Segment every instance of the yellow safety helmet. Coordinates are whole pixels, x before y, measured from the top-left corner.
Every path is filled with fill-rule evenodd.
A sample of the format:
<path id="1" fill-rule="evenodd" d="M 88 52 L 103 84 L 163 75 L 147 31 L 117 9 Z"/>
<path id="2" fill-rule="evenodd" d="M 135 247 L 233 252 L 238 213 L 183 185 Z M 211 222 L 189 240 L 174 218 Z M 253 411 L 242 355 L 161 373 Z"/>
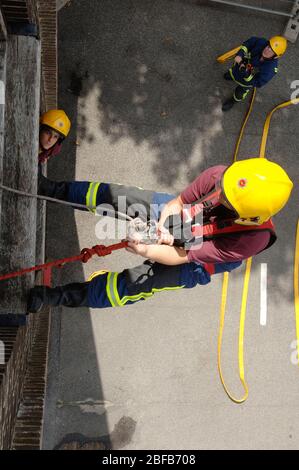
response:
<path id="1" fill-rule="evenodd" d="M 249 225 L 260 225 L 268 220 L 275 214 L 281 210 L 288 201 L 293 185 L 287 174 L 279 165 L 264 158 L 252 158 L 233 163 L 224 173 L 221 183 L 223 195 L 232 208 L 236 211 L 239 217 L 235 222 L 240 224 Z"/>
<path id="2" fill-rule="evenodd" d="M 277 57 L 278 57 L 282 56 L 285 52 L 287 48 L 287 41 L 284 37 L 280 36 L 274 36 L 270 38 L 269 43 L 269 44 L 271 48 L 275 53 Z"/>
<path id="3" fill-rule="evenodd" d="M 41 125 L 45 125 L 55 130 L 61 134 L 66 138 L 70 130 L 71 124 L 70 120 L 66 114 L 63 110 L 52 109 L 43 114 L 40 119 L 40 123 Z"/>

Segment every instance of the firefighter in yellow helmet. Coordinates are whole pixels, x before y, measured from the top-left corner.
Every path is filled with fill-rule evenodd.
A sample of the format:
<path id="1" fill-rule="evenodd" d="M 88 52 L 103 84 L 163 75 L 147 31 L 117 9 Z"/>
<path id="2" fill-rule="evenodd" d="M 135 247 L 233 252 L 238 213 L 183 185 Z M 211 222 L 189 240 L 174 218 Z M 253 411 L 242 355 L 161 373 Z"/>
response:
<path id="1" fill-rule="evenodd" d="M 69 133 L 71 125 L 69 118 L 63 110 L 52 109 L 43 114 L 40 119 L 39 144 L 39 163 L 43 163 L 53 156 L 57 155 L 60 152 L 62 143 Z"/>
<path id="2" fill-rule="evenodd" d="M 151 297 L 155 292 L 193 287 L 198 284 L 206 284 L 211 281 L 211 275 L 234 269 L 240 265 L 242 261 L 269 248 L 276 240 L 275 230 L 271 217 L 281 210 L 288 201 L 293 185 L 287 174 L 279 165 L 264 158 L 253 158 L 233 163 L 231 166 L 219 165 L 208 168 L 203 172 L 184 190 L 177 196 L 115 184 L 90 182 L 53 182 L 47 185 L 49 192 L 43 194 L 60 198 L 72 203 L 86 204 L 86 206 L 111 206 L 117 210 L 126 203 L 129 216 L 134 214 L 138 208 L 139 216 L 145 221 L 153 218 L 157 224 L 156 234 L 158 243 L 154 243 L 152 237 L 145 243 L 137 243 L 136 238 L 131 236 L 128 250 L 147 259 L 144 263 L 131 269 L 126 269 L 120 273 L 101 271 L 88 282 L 67 284 L 53 289 L 46 287 L 37 286 L 31 290 L 28 305 L 28 312 L 37 312 L 44 304 L 74 307 L 85 306 L 94 308 L 121 307 Z"/>
<path id="3" fill-rule="evenodd" d="M 266 222 L 273 216 L 281 210 L 289 198 L 293 185 L 286 173 L 279 165 L 264 158 L 253 158 L 233 163 L 224 173 L 221 182 L 222 192 L 225 202 L 235 211 L 238 216 L 234 223 L 246 225 L 260 225 Z"/>
<path id="4" fill-rule="evenodd" d="M 260 88 L 270 81 L 274 77 L 278 71 L 278 58 L 284 54 L 287 48 L 287 40 L 281 36 L 273 36 L 268 40 L 264 38 L 252 37 L 243 43 L 240 49 L 235 57 L 233 66 L 224 74 L 224 79 L 234 81 L 237 85 L 233 96 L 223 103 L 222 110 L 225 112 L 229 110 L 238 102 L 243 101 L 254 87 Z"/>

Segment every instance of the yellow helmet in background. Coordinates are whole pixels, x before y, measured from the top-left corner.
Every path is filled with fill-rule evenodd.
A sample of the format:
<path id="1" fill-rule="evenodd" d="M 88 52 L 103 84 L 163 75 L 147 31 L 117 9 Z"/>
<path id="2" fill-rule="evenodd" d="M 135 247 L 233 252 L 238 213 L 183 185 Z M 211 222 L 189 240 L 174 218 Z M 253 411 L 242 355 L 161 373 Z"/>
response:
<path id="1" fill-rule="evenodd" d="M 260 225 L 268 220 L 282 209 L 287 202 L 293 187 L 293 183 L 289 178 L 286 172 L 279 165 L 264 158 L 251 158 L 233 163 L 224 173 L 221 184 L 223 193 L 226 199 L 234 210 L 238 213 L 239 219 L 235 220 L 236 223 L 247 225 Z"/>
<path id="2" fill-rule="evenodd" d="M 287 41 L 284 37 L 280 36 L 274 36 L 270 38 L 269 43 L 269 44 L 271 48 L 275 53 L 277 57 L 278 57 L 282 56 L 285 52 L 287 48 Z"/>
<path id="3" fill-rule="evenodd" d="M 53 129 L 61 134 L 66 138 L 70 130 L 71 124 L 71 123 L 68 117 L 64 111 L 62 110 L 53 109 L 48 111 L 42 115 L 40 119 L 40 123 L 41 125 L 45 125 Z"/>

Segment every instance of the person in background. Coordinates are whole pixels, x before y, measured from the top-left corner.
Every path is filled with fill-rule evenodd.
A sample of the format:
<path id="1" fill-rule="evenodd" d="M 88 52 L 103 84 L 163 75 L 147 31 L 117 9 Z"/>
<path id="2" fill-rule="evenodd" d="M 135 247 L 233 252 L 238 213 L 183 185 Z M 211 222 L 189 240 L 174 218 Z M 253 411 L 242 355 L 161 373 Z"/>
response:
<path id="1" fill-rule="evenodd" d="M 69 118 L 63 110 L 53 109 L 43 114 L 40 119 L 39 144 L 39 148 L 38 163 L 43 163 L 47 162 L 50 158 L 58 154 L 61 150 L 62 143 L 69 133 L 71 125 Z"/>
<path id="2" fill-rule="evenodd" d="M 233 66 L 224 74 L 224 80 L 233 81 L 237 84 L 237 86 L 232 97 L 227 100 L 223 103 L 222 110 L 225 112 L 229 110 L 238 102 L 245 100 L 250 91 L 255 87 L 260 88 L 267 84 L 278 72 L 278 58 L 284 54 L 287 48 L 287 40 L 281 36 L 274 36 L 268 40 L 264 38 L 252 37 L 244 42 L 235 57 Z"/>

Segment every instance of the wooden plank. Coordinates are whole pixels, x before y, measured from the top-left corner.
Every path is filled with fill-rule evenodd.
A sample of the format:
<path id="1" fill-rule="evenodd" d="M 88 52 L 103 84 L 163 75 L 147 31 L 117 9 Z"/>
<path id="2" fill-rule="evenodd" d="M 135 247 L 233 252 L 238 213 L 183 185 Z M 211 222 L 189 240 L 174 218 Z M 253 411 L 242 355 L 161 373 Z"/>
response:
<path id="1" fill-rule="evenodd" d="M 4 7 L 6 12 L 9 11 L 26 11 L 27 13 L 27 6 L 25 4 L 19 5 L 21 4 L 15 4 L 3 5 L 2 3 L 2 7 Z"/>
<path id="2" fill-rule="evenodd" d="M 26 9 L 24 12 L 19 11 L 13 12 L 8 10 L 6 13 L 6 19 L 8 23 L 13 22 L 16 20 L 20 20 L 25 23 L 27 24 L 29 22 L 28 19 L 27 13 Z"/>
<path id="3" fill-rule="evenodd" d="M 35 38 L 23 36 L 9 36 L 7 40 L 5 126 L 3 171 L 3 180 L 8 186 L 32 193 L 37 193 L 37 168 L 39 117 L 40 80 L 40 44 Z M 35 264 L 36 222 L 36 200 L 22 197 L 3 192 L 2 199 L 0 246 L 1 272 L 10 272 Z M 26 309 L 26 303 L 28 290 L 34 283 L 34 276 L 27 275 L 8 281 L 0 282 L 0 313 L 24 313 Z"/>
<path id="4" fill-rule="evenodd" d="M 8 23 L 16 18 L 16 19 L 21 18 L 26 22 L 30 20 L 28 15 L 28 11 L 27 4 L 25 0 L 16 2 L 11 0 L 6 0 L 1 2 L 1 10 L 6 23 Z"/>
<path id="5" fill-rule="evenodd" d="M 1 10 L 0 11 L 0 41 L 3 41 L 7 39 L 7 32 L 5 23 Z"/>
<path id="6" fill-rule="evenodd" d="M 2 174 L 3 172 L 3 163 L 4 141 L 4 128 L 5 126 L 4 121 L 5 99 L 5 93 L 6 71 L 6 45 L 5 41 L 0 41 L 0 183 L 3 182 Z M 2 198 L 0 196 L 0 215 L 1 213 Z M 1 218 L 0 220 L 0 228 L 1 226 Z"/>
<path id="7" fill-rule="evenodd" d="M 38 22 L 38 10 L 37 12 L 38 6 L 38 1 L 36 0 L 26 0 L 27 9 L 28 13 L 29 22 L 32 23 L 37 24 Z"/>
<path id="8" fill-rule="evenodd" d="M 2 0 L 2 7 L 3 7 L 16 4 L 19 5 L 26 5 L 26 0 Z"/>

